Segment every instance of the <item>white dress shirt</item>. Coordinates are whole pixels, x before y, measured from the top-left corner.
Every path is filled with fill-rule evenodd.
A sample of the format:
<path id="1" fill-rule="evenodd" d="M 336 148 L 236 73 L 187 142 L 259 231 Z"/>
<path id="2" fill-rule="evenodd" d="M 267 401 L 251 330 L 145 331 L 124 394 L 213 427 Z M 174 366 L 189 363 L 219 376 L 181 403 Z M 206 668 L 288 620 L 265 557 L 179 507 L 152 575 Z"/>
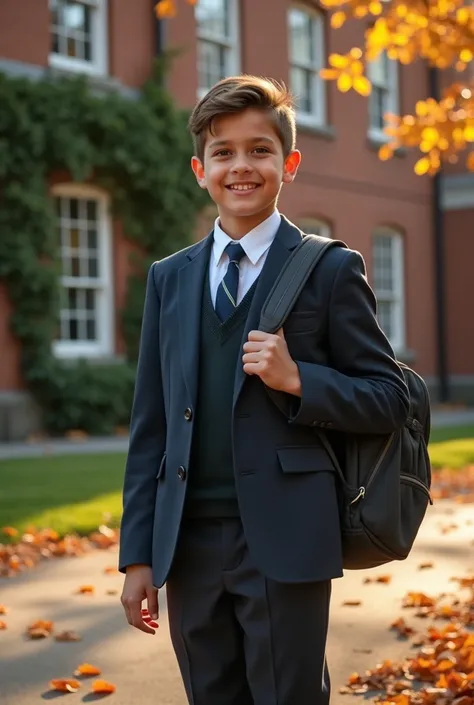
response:
<path id="1" fill-rule="evenodd" d="M 238 241 L 232 240 L 221 228 L 217 218 L 214 227 L 214 241 L 210 261 L 209 277 L 212 301 L 215 306 L 218 287 L 225 275 L 229 261 L 229 257 L 224 251 L 229 242 L 238 242 L 242 247 L 246 255 L 241 259 L 239 267 L 239 282 L 237 296 L 237 305 L 241 302 L 261 272 L 269 249 L 274 239 L 281 222 L 281 215 L 276 209 L 272 214 Z"/>

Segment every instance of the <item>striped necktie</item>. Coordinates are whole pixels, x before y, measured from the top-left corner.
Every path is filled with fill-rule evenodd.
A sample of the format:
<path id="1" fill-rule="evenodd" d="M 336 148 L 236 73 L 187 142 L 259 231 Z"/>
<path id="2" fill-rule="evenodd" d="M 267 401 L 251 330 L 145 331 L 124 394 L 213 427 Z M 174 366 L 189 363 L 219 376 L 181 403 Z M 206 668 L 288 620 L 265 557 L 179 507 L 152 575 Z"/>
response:
<path id="1" fill-rule="evenodd" d="M 229 257 L 229 264 L 225 275 L 218 288 L 216 298 L 215 309 L 218 316 L 222 323 L 225 322 L 237 307 L 237 297 L 239 278 L 239 268 L 240 260 L 245 256 L 245 252 L 240 244 L 231 242 L 226 246 L 225 251 Z"/>

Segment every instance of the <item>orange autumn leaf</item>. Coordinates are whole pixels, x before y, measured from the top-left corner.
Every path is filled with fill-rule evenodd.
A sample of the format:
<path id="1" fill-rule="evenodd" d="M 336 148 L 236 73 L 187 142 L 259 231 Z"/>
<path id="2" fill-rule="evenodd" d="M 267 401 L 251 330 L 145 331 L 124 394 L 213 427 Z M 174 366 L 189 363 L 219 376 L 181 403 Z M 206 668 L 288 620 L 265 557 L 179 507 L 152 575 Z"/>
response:
<path id="1" fill-rule="evenodd" d="M 19 532 L 16 528 L 10 526 L 6 526 L 2 528 L 2 532 L 7 536 L 9 537 L 13 537 L 17 536 Z"/>
<path id="2" fill-rule="evenodd" d="M 116 692 L 116 686 L 109 682 L 102 680 L 98 680 L 93 683 L 92 691 L 97 694 L 110 694 Z"/>
<path id="3" fill-rule="evenodd" d="M 438 672 L 443 673 L 453 669 L 456 665 L 455 662 L 449 659 L 442 659 L 436 666 L 435 670 Z"/>
<path id="4" fill-rule="evenodd" d="M 76 692 L 81 686 L 78 680 L 72 679 L 52 679 L 49 685 L 50 689 L 61 692 Z"/>
<path id="5" fill-rule="evenodd" d="M 48 620 L 38 620 L 29 625 L 26 634 L 29 639 L 40 639 L 49 637 L 53 631 L 53 622 Z"/>
<path id="6" fill-rule="evenodd" d="M 7 614 L 7 609 L 4 605 L 0 604 L 0 615 L 4 615 Z"/>
<path id="7" fill-rule="evenodd" d="M 377 576 L 373 578 L 368 577 L 364 580 L 364 584 L 375 583 L 385 584 L 389 584 L 391 582 L 392 576 L 389 574 L 382 574 L 384 575 Z"/>
<path id="8" fill-rule="evenodd" d="M 0 630 L 5 630 L 7 629 L 7 625 L 5 621 L 1 620 L 0 621 Z"/>
<path id="9" fill-rule="evenodd" d="M 104 568 L 104 573 L 107 574 L 116 574 L 119 572 L 117 567 L 115 566 L 108 566 Z"/>
<path id="10" fill-rule="evenodd" d="M 83 585 L 78 588 L 77 593 L 78 594 L 94 594 L 96 588 L 92 585 Z"/>
<path id="11" fill-rule="evenodd" d="M 83 663 L 75 670 L 74 675 L 77 676 L 97 676 L 101 674 L 101 670 L 97 667 L 87 663 Z"/>
<path id="12" fill-rule="evenodd" d="M 391 629 L 398 631 L 399 635 L 405 638 L 413 634 L 414 630 L 406 624 L 405 620 L 401 617 L 391 624 Z"/>
<path id="13" fill-rule="evenodd" d="M 342 603 L 344 607 L 345 606 L 359 606 L 363 603 L 362 602 L 361 600 L 346 600 Z"/>
<path id="14" fill-rule="evenodd" d="M 433 562 L 429 561 L 425 562 L 423 562 L 418 565 L 418 570 L 421 570 L 433 568 L 434 566 Z"/>

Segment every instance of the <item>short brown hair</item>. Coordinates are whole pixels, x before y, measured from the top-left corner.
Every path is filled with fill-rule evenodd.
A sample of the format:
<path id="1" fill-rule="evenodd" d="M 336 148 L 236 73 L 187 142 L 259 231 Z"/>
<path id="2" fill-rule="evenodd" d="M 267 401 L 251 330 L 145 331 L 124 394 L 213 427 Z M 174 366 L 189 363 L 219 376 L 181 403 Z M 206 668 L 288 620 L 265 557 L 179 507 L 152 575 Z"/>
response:
<path id="1" fill-rule="evenodd" d="M 198 158 L 203 160 L 206 139 L 208 130 L 212 135 L 212 125 L 215 119 L 222 116 L 241 112 L 249 108 L 254 108 L 267 111 L 274 124 L 282 144 L 285 157 L 295 148 L 296 134 L 294 105 L 292 96 L 284 84 L 272 79 L 243 74 L 238 76 L 226 78 L 215 84 L 203 98 L 196 105 L 189 119 L 189 128 L 193 138 L 195 153 Z"/>

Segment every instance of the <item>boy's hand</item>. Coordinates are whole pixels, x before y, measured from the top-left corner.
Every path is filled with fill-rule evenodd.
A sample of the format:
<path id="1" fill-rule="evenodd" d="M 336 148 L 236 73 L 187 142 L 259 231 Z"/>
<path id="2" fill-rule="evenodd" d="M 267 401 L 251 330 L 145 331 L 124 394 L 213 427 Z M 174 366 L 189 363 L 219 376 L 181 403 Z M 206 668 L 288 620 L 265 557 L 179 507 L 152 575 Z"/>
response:
<path id="1" fill-rule="evenodd" d="M 158 600 L 158 590 L 153 586 L 152 579 L 152 571 L 150 567 L 146 565 L 134 565 L 127 568 L 121 599 L 121 602 L 124 608 L 128 623 L 138 629 L 149 634 L 155 634 L 155 628 L 159 627 L 156 621 L 159 615 Z M 147 599 L 147 609 L 142 609 L 142 601 Z"/>
<path id="2" fill-rule="evenodd" d="M 282 328 L 275 335 L 258 331 L 250 331 L 247 342 L 243 346 L 244 354 L 242 359 L 244 372 L 250 375 L 258 375 L 265 385 L 275 390 L 286 392 L 296 396 L 301 396 L 301 382 L 298 367 L 290 356 Z"/>

